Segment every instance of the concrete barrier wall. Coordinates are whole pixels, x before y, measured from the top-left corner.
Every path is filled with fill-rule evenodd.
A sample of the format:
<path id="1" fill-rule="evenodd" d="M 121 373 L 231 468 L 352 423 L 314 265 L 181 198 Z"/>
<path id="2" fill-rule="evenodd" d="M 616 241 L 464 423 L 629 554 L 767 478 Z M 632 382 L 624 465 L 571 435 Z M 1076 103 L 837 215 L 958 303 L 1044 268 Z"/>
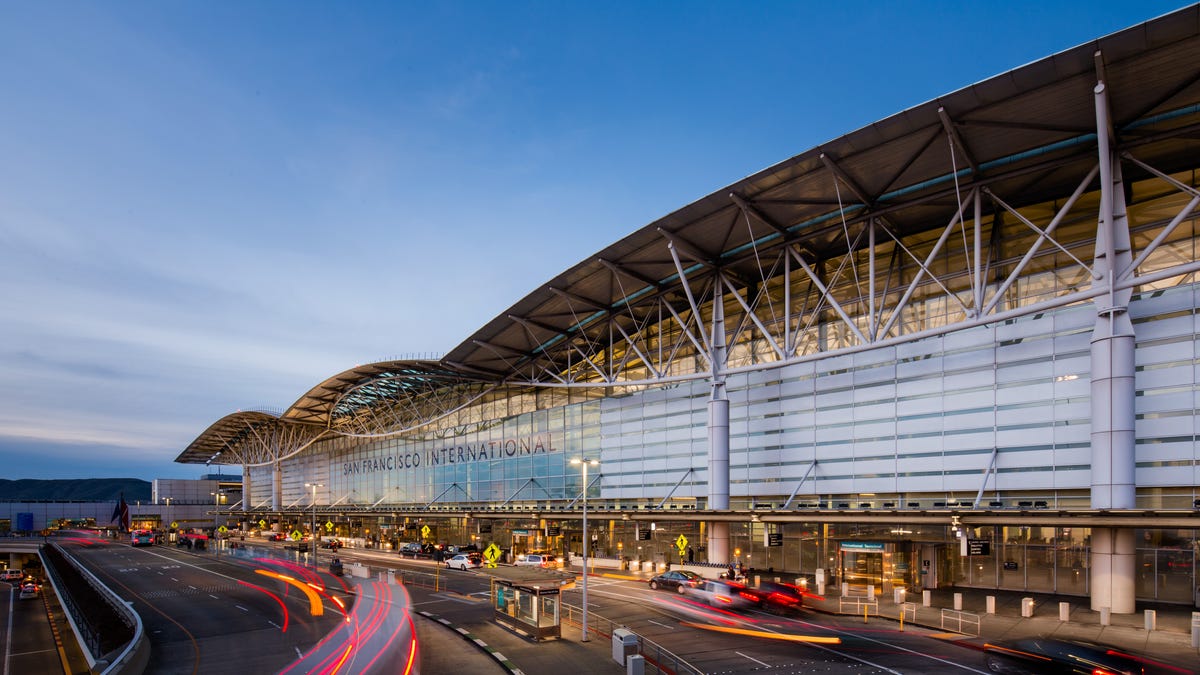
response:
<path id="1" fill-rule="evenodd" d="M 123 615 L 128 624 L 133 626 L 134 636 L 124 648 L 109 654 L 96 655 L 91 654 L 86 642 L 80 634 L 77 622 L 83 619 L 72 615 L 67 602 L 63 606 L 69 623 L 92 668 L 92 672 L 104 675 L 141 675 L 146 671 L 151 655 L 151 647 L 139 615 L 114 592 L 61 548 L 54 545 L 61 556 L 69 564 L 70 569 L 61 569 L 57 566 L 47 566 L 43 558 L 44 569 L 53 569 L 55 574 L 63 575 L 73 574 L 83 578 L 88 584 L 106 598 L 109 604 L 118 612 Z M 49 578 L 57 593 L 62 593 L 55 581 L 54 573 Z"/>

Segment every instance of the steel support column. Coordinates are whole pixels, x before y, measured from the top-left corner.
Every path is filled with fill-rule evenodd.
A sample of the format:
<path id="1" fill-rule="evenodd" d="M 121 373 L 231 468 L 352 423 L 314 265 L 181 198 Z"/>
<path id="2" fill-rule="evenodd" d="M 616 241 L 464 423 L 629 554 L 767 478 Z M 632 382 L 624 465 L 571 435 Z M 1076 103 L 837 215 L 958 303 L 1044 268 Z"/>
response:
<path id="1" fill-rule="evenodd" d="M 271 465 L 272 478 L 271 505 L 272 510 L 277 512 L 281 510 L 283 488 L 282 487 L 282 470 L 281 463 L 277 461 Z"/>
<path id="2" fill-rule="evenodd" d="M 1091 442 L 1092 450 L 1091 507 L 1095 509 L 1130 509 L 1136 507 L 1134 406 L 1135 396 L 1135 335 L 1128 311 L 1132 290 L 1117 288 L 1117 275 L 1133 262 L 1120 164 L 1111 145 L 1109 113 L 1105 84 L 1101 81 L 1095 89 L 1101 188 L 1101 199 L 1094 264 L 1096 282 L 1109 290 L 1095 299 L 1097 318 L 1091 342 Z M 1091 607 L 1095 611 L 1108 606 L 1113 613 L 1126 614 L 1135 612 L 1133 532 L 1094 527 L 1092 531 L 1092 565 Z"/>
<path id="3" fill-rule="evenodd" d="M 723 306 L 724 298 L 724 286 L 719 280 L 714 290 L 712 325 L 711 354 L 711 396 L 708 406 L 707 434 L 708 438 L 708 509 L 713 510 L 728 510 L 730 486 L 729 477 L 729 401 L 727 397 L 725 375 L 727 345 Z M 707 548 L 708 562 L 725 564 L 729 561 L 729 525 L 723 522 L 709 522 L 708 527 L 708 537 Z"/>

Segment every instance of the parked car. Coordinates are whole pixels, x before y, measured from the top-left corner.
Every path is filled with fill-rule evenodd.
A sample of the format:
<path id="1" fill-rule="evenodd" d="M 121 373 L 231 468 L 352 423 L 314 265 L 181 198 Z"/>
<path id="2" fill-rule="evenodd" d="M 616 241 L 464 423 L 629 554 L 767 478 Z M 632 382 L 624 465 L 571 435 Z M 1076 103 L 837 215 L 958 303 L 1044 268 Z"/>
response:
<path id="1" fill-rule="evenodd" d="M 984 644 L 987 666 L 992 672 L 1017 675 L 1039 675 L 1074 674 L 1091 675 L 1098 673 L 1108 673 L 1114 675 L 1144 675 L 1182 672 L 1179 668 L 1160 663 L 1140 655 L 1124 653 L 1107 646 L 1086 642 L 1041 638 L 1032 638 Z"/>
<path id="2" fill-rule="evenodd" d="M 416 556 L 424 554 L 424 548 L 422 544 L 417 542 L 407 542 L 400 545 L 397 551 L 398 554 Z"/>
<path id="3" fill-rule="evenodd" d="M 336 550 L 343 547 L 345 545 L 339 539 L 333 538 L 325 539 L 320 544 L 322 548 L 326 548 L 337 551 Z"/>
<path id="4" fill-rule="evenodd" d="M 446 566 L 451 569 L 457 569 L 462 570 L 478 568 L 482 566 L 482 556 L 477 553 L 459 553 L 446 560 Z"/>
<path id="5" fill-rule="evenodd" d="M 24 600 L 37 598 L 39 593 L 39 587 L 34 583 L 28 582 L 21 586 L 21 588 L 18 599 Z"/>
<path id="6" fill-rule="evenodd" d="M 672 570 L 656 575 L 649 580 L 649 588 L 654 589 L 677 590 L 680 594 L 684 593 L 686 588 L 690 586 L 696 586 L 704 582 L 704 578 L 698 574 L 685 570 Z"/>
<path id="7" fill-rule="evenodd" d="M 705 579 L 702 583 L 685 588 L 684 594 L 693 597 L 712 606 L 724 609 L 750 609 L 760 605 L 760 597 L 742 584 L 725 580 L 711 580 Z"/>
<path id="8" fill-rule="evenodd" d="M 519 554 L 514 564 L 517 566 L 523 566 L 547 568 L 556 568 L 561 567 L 556 556 L 550 554 L 536 553 L 527 553 L 525 554 Z"/>

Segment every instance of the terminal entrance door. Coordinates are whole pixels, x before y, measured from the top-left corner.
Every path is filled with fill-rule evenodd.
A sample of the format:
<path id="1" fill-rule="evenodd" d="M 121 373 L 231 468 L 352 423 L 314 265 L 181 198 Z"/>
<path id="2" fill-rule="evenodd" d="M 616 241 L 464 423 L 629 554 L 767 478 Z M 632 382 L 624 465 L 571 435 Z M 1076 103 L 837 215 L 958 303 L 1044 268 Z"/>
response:
<path id="1" fill-rule="evenodd" d="M 850 589 L 865 593 L 868 585 L 874 586 L 877 593 L 882 591 L 884 576 L 884 544 L 880 542 L 863 542 L 851 541 L 841 543 L 839 548 L 841 579 L 848 584 Z"/>

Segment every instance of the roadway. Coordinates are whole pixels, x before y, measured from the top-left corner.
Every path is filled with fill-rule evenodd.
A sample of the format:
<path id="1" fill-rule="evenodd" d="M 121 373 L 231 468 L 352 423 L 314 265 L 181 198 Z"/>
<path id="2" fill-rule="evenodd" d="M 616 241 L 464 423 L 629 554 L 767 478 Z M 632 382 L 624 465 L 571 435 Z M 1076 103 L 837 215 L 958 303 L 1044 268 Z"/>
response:
<path id="1" fill-rule="evenodd" d="M 245 672 L 252 673 L 279 672 L 296 662 L 344 623 L 345 614 L 336 608 L 313 617 L 308 597 L 294 587 L 255 572 L 258 568 L 300 577 L 300 570 L 223 555 L 188 551 L 169 546 L 135 548 L 123 543 L 88 545 L 67 543 L 64 547 L 123 599 L 130 601 L 141 618 L 152 648 L 148 672 L 158 673 Z M 329 594 L 352 606 L 351 595 L 330 575 L 320 574 Z"/>
<path id="2" fill-rule="evenodd" d="M 729 612 L 709 607 L 670 591 L 651 591 L 644 580 L 603 577 L 589 577 L 589 606 L 592 627 L 607 633 L 606 620 L 625 627 L 678 656 L 705 673 L 741 673 L 766 670 L 783 672 L 944 674 L 949 673 L 990 673 L 982 652 L 950 638 L 957 637 L 925 628 L 872 621 L 866 625 L 860 617 L 835 616 L 804 609 L 790 616 L 761 611 Z M 443 592 L 432 593 L 414 586 L 411 591 L 423 609 L 437 602 L 443 615 L 455 617 L 455 624 L 476 630 L 492 620 L 488 602 L 456 603 Z M 454 571 L 438 570 L 438 588 L 468 600 L 487 598 L 492 574 L 488 570 Z M 388 553 L 342 550 L 342 559 L 355 559 L 426 575 L 424 586 L 436 566 L 431 561 L 404 559 Z M 562 592 L 563 603 L 581 606 L 581 583 Z M 838 644 L 819 644 L 798 641 L 809 637 L 838 638 Z M 576 672 L 604 672 L 607 664 L 620 670 L 612 660 Z M 514 567 L 498 569 L 499 576 L 510 576 Z M 542 571 L 520 569 L 525 578 Z M 514 662 L 528 672 L 519 659 L 506 651 Z M 547 581 L 555 575 L 543 572 Z"/>
<path id="3" fill-rule="evenodd" d="M 172 547 L 134 548 L 121 544 L 76 547 L 74 553 L 116 592 L 134 603 L 153 645 L 149 673 L 188 673 L 240 671 L 250 673 L 380 673 L 469 671 L 505 672 L 494 663 L 472 661 L 482 653 L 454 631 L 411 613 L 410 609 L 431 610 L 463 631 L 483 636 L 524 672 L 568 669 L 576 675 L 624 672 L 608 657 L 608 638 L 596 635 L 590 643 L 578 643 L 578 628 L 564 626 L 564 640 L 535 643 L 496 626 L 488 598 L 493 576 L 518 576 L 552 582 L 563 574 L 534 569 L 502 567 L 498 570 L 449 571 L 428 560 L 403 559 L 391 552 L 343 548 L 339 555 L 349 568 L 356 562 L 371 566 L 365 577 L 352 580 L 313 573 L 305 555 L 263 541 L 234 553 L 190 552 Z M 924 627 L 829 613 L 806 609 L 788 616 L 759 611 L 726 612 L 699 604 L 672 591 L 650 591 L 644 579 L 615 575 L 589 577 L 590 626 L 605 636 L 617 625 L 629 628 L 648 643 L 655 643 L 704 673 L 791 672 L 836 673 L 989 673 L 978 644 Z M 255 570 L 283 572 L 315 580 L 348 606 L 344 614 L 331 603 L 323 617 L 311 616 L 306 596 Z M 581 606 L 581 583 L 562 590 L 563 604 Z M 383 569 L 391 569 L 406 585 L 384 583 L 376 578 Z M 6 652 L 45 654 L 45 643 Z M 47 667 L 22 667 L 9 672 L 55 672 Z M 837 638 L 830 643 L 805 642 L 806 638 Z M 322 550 L 320 559 L 323 570 L 331 555 Z"/>

